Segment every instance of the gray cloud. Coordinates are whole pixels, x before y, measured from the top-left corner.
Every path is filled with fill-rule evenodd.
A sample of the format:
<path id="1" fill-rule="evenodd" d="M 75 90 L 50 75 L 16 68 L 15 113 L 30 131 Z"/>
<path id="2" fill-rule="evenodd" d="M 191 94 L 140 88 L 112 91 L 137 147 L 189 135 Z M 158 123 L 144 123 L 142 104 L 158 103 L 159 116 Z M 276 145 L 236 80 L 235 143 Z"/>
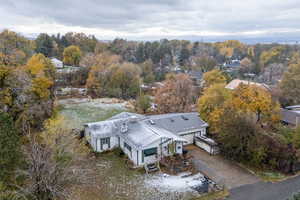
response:
<path id="1" fill-rule="evenodd" d="M 22 0 L 18 1 L 14 0 L 0 0 L 0 28 L 17 27 L 24 25 L 35 27 L 42 23 L 53 23 L 69 27 L 79 27 L 113 31 L 122 35 L 130 34 L 151 35 L 151 30 L 158 30 L 154 34 L 168 34 L 175 35 L 204 33 L 229 34 L 238 34 L 252 32 L 273 32 L 288 31 L 292 32 L 300 30 L 300 5 L 299 0 L 235 0 L 228 0 L 224 1 L 218 0 L 113 0 Z M 54 30 L 45 30 L 45 32 L 50 31 Z"/>

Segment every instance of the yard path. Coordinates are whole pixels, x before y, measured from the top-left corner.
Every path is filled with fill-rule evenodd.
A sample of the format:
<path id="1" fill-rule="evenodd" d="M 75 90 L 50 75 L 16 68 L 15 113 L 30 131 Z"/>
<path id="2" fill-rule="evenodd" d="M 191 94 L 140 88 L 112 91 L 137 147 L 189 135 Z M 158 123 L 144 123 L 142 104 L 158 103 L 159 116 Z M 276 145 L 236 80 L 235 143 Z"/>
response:
<path id="1" fill-rule="evenodd" d="M 253 184 L 241 186 L 230 190 L 230 195 L 228 199 L 229 200 L 285 200 L 291 197 L 292 194 L 300 191 L 300 176 L 298 176 L 284 181 L 275 183 L 265 182 L 260 182 Z"/>
<path id="2" fill-rule="evenodd" d="M 193 157 L 193 162 L 195 167 L 201 172 L 220 185 L 225 185 L 229 189 L 235 188 L 244 185 L 256 183 L 260 181 L 260 179 L 246 170 L 242 168 L 235 163 L 225 159 L 219 155 L 212 156 L 208 154 L 208 153 L 193 145 L 185 147 L 189 150 L 189 152 Z"/>

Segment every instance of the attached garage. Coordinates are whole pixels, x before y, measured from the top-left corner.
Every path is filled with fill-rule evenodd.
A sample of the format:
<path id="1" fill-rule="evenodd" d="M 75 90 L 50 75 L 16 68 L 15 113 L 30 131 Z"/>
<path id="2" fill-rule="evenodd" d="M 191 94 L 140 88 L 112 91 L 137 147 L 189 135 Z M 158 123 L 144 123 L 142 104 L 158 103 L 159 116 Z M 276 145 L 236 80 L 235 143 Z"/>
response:
<path id="1" fill-rule="evenodd" d="M 188 143 L 183 143 L 186 145 L 190 144 L 194 144 L 195 133 L 191 133 L 189 134 L 181 135 L 182 137 L 188 141 Z"/>

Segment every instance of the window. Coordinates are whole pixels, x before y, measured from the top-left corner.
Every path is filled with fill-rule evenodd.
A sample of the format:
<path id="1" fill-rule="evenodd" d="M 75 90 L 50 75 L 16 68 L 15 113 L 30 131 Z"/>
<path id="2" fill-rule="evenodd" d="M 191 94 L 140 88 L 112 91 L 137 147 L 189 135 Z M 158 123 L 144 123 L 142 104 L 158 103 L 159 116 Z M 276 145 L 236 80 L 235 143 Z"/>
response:
<path id="1" fill-rule="evenodd" d="M 145 157 L 155 155 L 157 154 L 157 148 L 156 147 L 154 148 L 147 149 L 143 151 Z"/>
<path id="2" fill-rule="evenodd" d="M 106 137 L 108 138 L 101 138 L 101 151 L 103 149 L 103 145 L 107 144 L 109 149 L 110 147 L 110 137 Z"/>
<path id="3" fill-rule="evenodd" d="M 131 146 L 130 146 L 125 142 L 124 141 L 124 146 L 130 153 L 130 157 L 132 157 L 132 150 Z M 128 154 L 128 156 L 129 156 L 129 155 Z"/>
<path id="4" fill-rule="evenodd" d="M 156 147 L 154 148 L 147 149 L 142 151 L 142 162 L 144 162 L 144 157 L 152 156 L 153 155 L 157 155 L 157 148 Z"/>
<path id="5" fill-rule="evenodd" d="M 130 151 L 130 153 L 132 149 L 131 146 L 129 146 L 125 141 L 124 143 L 124 147 Z"/>

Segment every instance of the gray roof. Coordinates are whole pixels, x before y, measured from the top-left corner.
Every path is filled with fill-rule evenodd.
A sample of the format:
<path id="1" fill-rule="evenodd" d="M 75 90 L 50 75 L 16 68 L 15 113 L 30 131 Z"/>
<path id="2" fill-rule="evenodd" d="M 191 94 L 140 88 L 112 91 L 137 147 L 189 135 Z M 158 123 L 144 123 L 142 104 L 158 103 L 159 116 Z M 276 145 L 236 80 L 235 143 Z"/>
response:
<path id="1" fill-rule="evenodd" d="M 130 117 L 134 118 L 134 117 L 138 118 L 142 118 L 145 116 L 140 114 L 128 112 L 122 112 L 118 114 L 113 116 L 114 117 L 109 118 L 109 120 L 116 119 L 125 119 Z"/>
<path id="2" fill-rule="evenodd" d="M 86 123 L 85 126 L 89 127 L 91 132 L 94 137 L 103 137 L 117 135 L 124 138 L 130 142 L 138 148 L 142 148 L 147 146 L 156 141 L 162 139 L 172 139 L 176 141 L 187 142 L 184 138 L 180 137 L 180 133 L 189 132 L 208 126 L 204 121 L 200 119 L 198 113 L 177 113 L 158 115 L 147 116 L 141 115 L 135 113 L 123 112 L 107 120 L 99 122 L 91 123 Z M 123 124 L 126 124 L 127 130 L 123 132 L 121 130 Z"/>
<path id="3" fill-rule="evenodd" d="M 186 132 L 191 132 L 191 131 L 200 129 L 209 125 L 200 118 L 198 113 L 194 112 L 191 113 L 173 113 L 169 114 L 155 115 L 149 116 L 149 120 L 147 121 L 152 120 L 155 124 L 155 125 L 159 127 L 167 130 L 178 135 L 182 134 Z"/>
<path id="4" fill-rule="evenodd" d="M 281 118 L 283 122 L 293 125 L 296 125 L 298 119 L 298 124 L 300 124 L 300 110 L 294 110 L 282 109 L 281 112 Z"/>
<path id="5" fill-rule="evenodd" d="M 159 140 L 162 139 L 172 139 L 176 141 L 179 141 L 186 142 L 186 140 L 175 135 L 171 133 L 166 130 L 160 129 L 158 127 L 154 127 L 150 126 L 144 121 L 138 121 L 128 125 L 128 131 L 124 133 L 119 132 L 121 133 L 118 134 L 124 137 L 125 135 L 126 139 L 127 140 L 128 140 L 136 146 L 136 147 L 141 148 L 146 147 L 154 142 Z"/>

